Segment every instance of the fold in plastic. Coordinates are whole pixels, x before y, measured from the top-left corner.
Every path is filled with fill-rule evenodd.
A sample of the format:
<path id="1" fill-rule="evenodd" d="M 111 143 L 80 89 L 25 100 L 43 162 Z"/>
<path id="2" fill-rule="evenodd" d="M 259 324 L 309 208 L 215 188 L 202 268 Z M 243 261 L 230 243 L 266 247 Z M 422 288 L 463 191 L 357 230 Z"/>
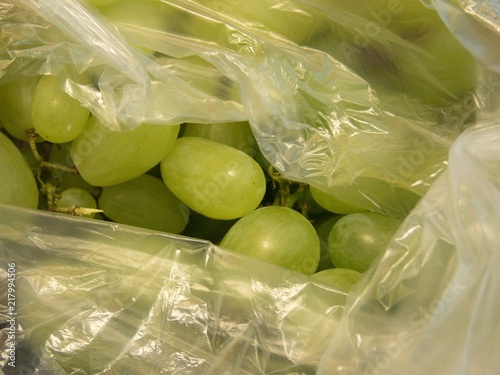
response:
<path id="1" fill-rule="evenodd" d="M 54 74 L 61 79 L 61 86 L 109 126 L 116 129 L 132 128 L 143 122 L 165 124 L 249 121 L 263 155 L 287 178 L 304 182 L 324 190 L 346 187 L 350 190 L 342 198 L 357 206 L 403 218 L 446 167 L 448 148 L 462 131 L 473 124 L 476 115 L 497 102 L 499 76 L 489 66 L 469 61 L 480 77 L 475 92 L 468 93 L 463 99 L 456 98 L 423 66 L 439 64 L 427 61 L 428 54 L 382 27 L 388 22 L 377 13 L 360 16 L 346 2 L 257 0 L 251 4 L 268 10 L 252 16 L 240 10 L 246 2 L 166 0 L 145 1 L 142 8 L 128 8 L 133 1 L 117 1 L 109 6 L 124 6 L 130 13 L 128 19 L 114 18 L 112 22 L 102 14 L 107 7 L 93 8 L 75 0 L 2 0 L 3 10 L 0 16 L 5 52 L 2 61 L 0 83 L 21 76 L 39 74 Z M 411 73 L 406 82 L 417 82 L 423 89 L 447 99 L 444 107 L 434 107 L 421 103 L 398 91 L 397 84 L 389 91 L 385 82 L 394 78 L 389 70 L 364 79 L 349 63 L 360 64 L 349 49 L 349 33 L 360 33 L 354 42 L 363 45 L 364 38 L 371 38 L 376 45 L 382 45 L 381 55 L 398 51 L 399 65 Z M 435 6 L 446 22 L 466 10 L 457 5 L 451 13 L 443 9 L 448 2 L 441 1 Z M 480 51 L 497 50 L 494 38 L 477 39 L 486 46 Z M 481 20 L 483 8 L 466 11 L 475 20 Z M 144 8 L 143 21 L 133 20 L 134 12 Z M 487 22 L 474 25 L 475 36 Z M 297 25 L 290 30 L 283 26 L 284 22 Z M 461 26 L 449 21 L 450 31 Z"/>
<path id="2" fill-rule="evenodd" d="M 0 362 L 6 374 L 34 373 L 41 374 L 246 374 L 282 372 L 313 374 L 327 344 L 333 337 L 345 303 L 345 294 L 297 273 L 219 249 L 207 242 L 98 221 L 93 221 L 0 205 L 0 324 L 3 333 Z M 15 368 L 9 366 L 11 342 L 8 338 L 12 317 L 15 321 Z M 15 310 L 10 309 L 14 300 Z"/>
<path id="3" fill-rule="evenodd" d="M 329 348 L 323 356 L 318 374 L 385 374 L 440 374 L 495 375 L 500 367 L 500 319 L 500 272 L 500 172 L 500 121 L 480 123 L 461 135 L 451 149 L 448 168 L 403 223 L 392 242 L 357 288 L 348 298 L 345 315 Z"/>

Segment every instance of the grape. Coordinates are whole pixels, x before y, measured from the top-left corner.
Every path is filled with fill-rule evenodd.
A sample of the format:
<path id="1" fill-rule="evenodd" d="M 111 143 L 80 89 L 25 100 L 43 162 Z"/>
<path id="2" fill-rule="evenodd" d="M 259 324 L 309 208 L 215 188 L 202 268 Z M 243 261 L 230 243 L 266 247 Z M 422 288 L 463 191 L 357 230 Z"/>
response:
<path id="1" fill-rule="evenodd" d="M 359 280 L 362 275 L 363 274 L 355 270 L 340 268 L 329 268 L 316 273 L 311 276 L 313 278 L 322 281 L 335 287 L 345 292 L 349 292 L 349 291 Z"/>
<path id="2" fill-rule="evenodd" d="M 404 188 L 392 185 L 385 181 L 370 177 L 360 176 L 354 180 L 353 185 L 333 186 L 328 188 L 327 193 L 315 187 L 311 187 L 311 192 L 314 198 L 321 206 L 330 211 L 335 213 L 344 214 L 359 212 L 374 211 L 396 217 L 403 218 L 415 207 L 421 196 L 411 191 Z"/>
<path id="3" fill-rule="evenodd" d="M 132 130 L 122 131 L 112 131 L 95 117 L 91 116 L 84 130 L 71 144 L 70 155 L 82 177 L 90 184 L 96 186 L 106 186 L 115 185 L 130 180 L 143 174 L 160 162 L 171 149 L 178 135 L 179 125 L 174 126 L 142 124 Z"/>
<path id="4" fill-rule="evenodd" d="M 65 172 L 61 170 L 54 169 L 52 172 L 52 177 L 55 181 L 57 187 L 63 189 L 73 187 L 78 187 L 86 190 L 92 193 L 97 188 L 85 181 L 80 174 L 75 175 L 75 174 Z M 53 144 L 50 150 L 50 153 L 48 158 L 49 162 L 55 163 L 69 167 L 75 166 L 70 156 L 71 142 L 66 143 L 58 144 Z"/>
<path id="5" fill-rule="evenodd" d="M 74 187 L 63 190 L 56 202 L 56 206 L 59 208 L 70 208 L 76 207 L 81 208 L 96 209 L 97 205 L 95 199 L 88 191 L 81 188 Z M 87 213 L 81 216 L 92 218 L 95 216 L 95 213 Z"/>
<path id="6" fill-rule="evenodd" d="M 31 107 L 34 93 L 40 77 L 38 76 L 31 76 L 14 80 L 0 86 L 0 120 L 9 134 L 18 139 L 23 140 L 29 140 L 26 131 L 33 128 L 31 116 Z"/>
<path id="7" fill-rule="evenodd" d="M 383 252 L 396 232 L 399 227 L 401 220 L 388 216 L 372 212 L 365 212 L 349 214 L 344 216 L 335 223 L 328 237 L 328 243 L 329 251 L 332 262 L 335 267 L 355 270 L 362 273 L 366 271 L 374 260 Z"/>
<path id="8" fill-rule="evenodd" d="M 320 256 L 320 243 L 314 227 L 304 216 L 292 209 L 280 206 L 268 206 L 259 208 L 240 219 L 230 228 L 220 243 L 221 247 L 254 257 L 307 275 L 312 275 L 317 268 Z"/>
<path id="9" fill-rule="evenodd" d="M 90 114 L 89 110 L 81 105 L 78 101 L 70 96 L 59 87 L 59 81 L 57 77 L 47 75 L 40 78 L 36 87 L 33 97 L 31 112 L 32 124 L 37 133 L 44 139 L 53 143 L 62 143 L 71 141 L 81 133 L 86 124 Z"/>
<path id="10" fill-rule="evenodd" d="M 37 208 L 39 199 L 37 183 L 29 165 L 19 150 L 7 136 L 0 132 L 0 204 L 8 204 L 30 208 Z"/>
<path id="11" fill-rule="evenodd" d="M 336 196 L 335 193 L 340 190 L 345 188 L 341 187 L 338 188 L 336 187 L 329 188 L 328 193 L 314 186 L 310 186 L 310 192 L 313 198 L 320 206 L 329 211 L 333 213 L 342 214 L 346 214 L 358 212 L 367 211 L 366 210 L 358 206 L 349 203 Z"/>
<path id="12" fill-rule="evenodd" d="M 145 174 L 131 180 L 116 185 L 104 187 L 98 201 L 99 208 L 103 210 L 105 216 L 116 222 L 165 232 L 178 234 L 183 231 L 187 223 L 189 215 L 189 210 L 165 185 L 161 179 Z"/>
<path id="13" fill-rule="evenodd" d="M 256 151 L 256 141 L 254 137 L 250 126 L 248 122 L 232 122 L 228 123 L 213 123 L 207 124 L 187 123 L 184 130 L 183 135 L 184 136 L 198 137 L 208 139 L 215 142 L 224 144 L 240 150 L 253 157 Z"/>
<path id="14" fill-rule="evenodd" d="M 249 156 L 243 152 L 228 146 L 197 137 L 181 137 L 176 141 L 174 146 L 161 163 L 161 171 L 164 182 L 177 197 L 193 210 L 203 215 L 214 219 L 229 220 L 241 217 L 249 213 L 256 208 L 263 199 L 266 188 L 265 176 L 259 165 Z"/>

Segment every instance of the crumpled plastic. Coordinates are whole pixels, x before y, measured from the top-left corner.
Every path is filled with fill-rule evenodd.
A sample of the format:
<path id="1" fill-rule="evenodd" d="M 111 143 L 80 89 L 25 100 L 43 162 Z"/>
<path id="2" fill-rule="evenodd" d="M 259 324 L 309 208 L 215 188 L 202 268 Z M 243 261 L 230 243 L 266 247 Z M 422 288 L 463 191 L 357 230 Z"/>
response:
<path id="1" fill-rule="evenodd" d="M 478 79 L 475 91 L 457 99 L 428 72 L 419 73 L 419 84 L 447 101 L 443 106 L 429 106 L 384 85 L 391 77 L 386 73 L 364 77 L 349 64 L 352 54 L 334 46 L 343 42 L 336 39 L 335 32 L 359 31 L 359 39 L 375 37 L 385 52 L 395 49 L 402 57 L 401 65 L 419 71 L 427 55 L 383 29 L 377 19 L 355 17 L 344 0 L 338 3 L 308 0 L 294 1 L 259 0 L 253 3 L 269 8 L 267 19 L 245 15 L 237 10 L 246 2 L 167 0 L 144 0 L 136 3 L 148 11 L 139 25 L 124 16 L 106 17 L 105 7 L 96 8 L 74 0 L 3 0 L 2 25 L 5 48 L 0 74 L 0 83 L 23 75 L 54 74 L 60 78 L 62 87 L 88 108 L 107 125 L 118 130 L 132 128 L 143 122 L 165 124 L 249 121 L 262 153 L 280 173 L 289 179 L 304 182 L 327 191 L 333 189 L 345 200 L 359 207 L 400 217 L 405 217 L 446 166 L 449 147 L 460 133 L 474 123 L 476 116 L 489 108 L 498 94 L 498 74 L 488 65 L 477 63 Z M 455 2 L 436 2 L 436 8 L 445 20 L 453 20 L 465 11 L 457 5 L 450 10 L 444 6 Z M 483 30 L 482 13 L 469 11 L 468 17 L 478 21 L 471 28 Z M 296 23 L 296 33 L 283 31 L 283 20 Z M 135 3 L 133 1 L 121 0 L 110 5 Z M 478 56 L 477 62 L 494 62 Z M 455 22 L 450 21 L 449 29 L 454 30 Z M 470 33 L 468 46 L 475 41 Z M 477 41 L 492 44 L 491 39 Z M 475 43 L 475 57 L 480 50 Z"/>
<path id="2" fill-rule="evenodd" d="M 346 294 L 305 276 L 258 260 L 220 249 L 208 242 L 95 220 L 88 220 L 0 205 L 0 324 L 3 329 L 0 362 L 6 374 L 203 374 L 314 373 L 325 346 L 332 338 L 343 311 Z M 16 328 L 15 354 L 11 359 L 9 334 L 12 318 Z"/>
<path id="3" fill-rule="evenodd" d="M 180 17 L 164 30 L 110 22 L 94 9 L 74 0 L 1 0 L 0 9 L 3 49 L 0 60 L 0 83 L 27 74 L 57 74 L 63 88 L 89 108 L 109 126 L 118 129 L 132 128 L 142 122 L 166 124 L 249 120 L 263 155 L 285 176 L 326 190 L 344 186 L 359 194 L 351 202 L 369 209 L 406 218 L 393 241 L 345 301 L 344 314 L 339 293 L 304 277 L 261 265 L 242 275 L 234 270 L 254 262 L 187 238 L 165 236 L 111 225 L 101 237 L 102 224 L 2 207 L 2 269 L 11 257 L 28 276 L 21 284 L 34 290 L 30 297 L 51 295 L 41 312 L 29 316 L 25 337 L 37 354 L 30 368 L 65 373 L 103 369 L 125 374 L 127 366 L 159 372 L 163 364 L 167 373 L 259 373 L 380 374 L 495 374 L 500 365 L 497 358 L 499 326 L 498 275 L 499 179 L 499 59 L 498 50 L 500 9 L 494 0 L 435 0 L 427 5 L 434 7 L 445 24 L 477 61 L 477 88 L 467 99 L 438 110 L 429 106 L 418 106 L 406 96 L 383 91 L 376 83 L 361 77 L 324 46 L 302 43 L 300 35 L 285 36 L 257 23 L 231 16 L 243 2 L 168 0 L 158 2 Z M 354 18 L 349 11 L 329 8 L 333 2 L 300 0 L 276 2 L 272 12 L 281 12 L 306 29 L 319 20 L 370 23 Z M 198 300 L 178 315 L 177 330 L 164 330 L 153 307 L 182 288 L 201 292 L 208 300 Z M 215 256 L 218 271 L 240 281 L 228 281 L 230 305 L 236 305 L 237 312 L 218 310 L 228 288 L 210 268 Z M 162 290 L 161 270 L 167 270 L 175 279 L 187 277 Z M 64 260 L 54 266 L 29 260 L 40 251 L 51 261 Z M 29 336 L 49 317 L 58 327 Z M 170 305 L 171 313 L 185 306 L 185 294 Z M 255 319 L 274 326 L 253 330 Z M 99 287 L 108 292 L 105 301 L 96 300 Z M 74 276 L 60 281 L 60 266 Z M 99 349 L 108 343 L 116 344 L 114 353 Z M 146 255 L 139 250 L 150 246 L 158 252 Z M 192 327 L 182 319 L 201 318 Z M 408 196 L 417 196 L 418 203 L 407 205 Z M 81 272 L 71 267 L 71 262 L 87 267 Z M 58 310 L 50 301 L 59 301 L 66 310 Z M 123 330 L 128 344 L 115 332 Z M 374 179 L 380 190 L 368 188 Z M 170 341 L 175 349 L 162 351 Z M 385 41 L 398 45 L 389 35 Z M 283 312 L 291 303 L 292 311 Z"/>

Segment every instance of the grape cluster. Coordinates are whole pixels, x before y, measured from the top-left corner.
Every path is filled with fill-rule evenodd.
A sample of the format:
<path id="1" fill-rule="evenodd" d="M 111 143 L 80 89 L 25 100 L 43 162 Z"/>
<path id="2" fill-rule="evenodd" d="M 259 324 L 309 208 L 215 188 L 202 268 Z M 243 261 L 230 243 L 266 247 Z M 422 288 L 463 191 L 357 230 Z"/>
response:
<path id="1" fill-rule="evenodd" d="M 3 127 L 0 137 L 1 203 L 111 221 L 143 228 L 204 239 L 226 248 L 308 275 L 312 275 L 345 291 L 350 289 L 386 245 L 399 225 L 399 220 L 379 214 L 366 212 L 316 188 L 286 179 L 271 166 L 261 153 L 248 122 L 201 124 L 157 125 L 144 123 L 131 130 L 116 131 L 107 126 L 63 90 L 57 77 L 42 76 L 17 79 L 3 85 L 0 97 L 0 120 Z"/>

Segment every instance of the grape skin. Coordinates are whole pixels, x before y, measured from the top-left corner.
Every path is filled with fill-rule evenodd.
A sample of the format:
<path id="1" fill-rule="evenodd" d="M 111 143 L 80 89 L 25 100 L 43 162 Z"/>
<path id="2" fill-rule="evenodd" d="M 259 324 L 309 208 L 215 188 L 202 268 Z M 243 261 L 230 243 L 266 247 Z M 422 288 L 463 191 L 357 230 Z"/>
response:
<path id="1" fill-rule="evenodd" d="M 253 211 L 263 199 L 266 188 L 265 176 L 259 165 L 249 156 L 243 152 L 228 146 L 198 137 L 181 137 L 176 142 L 173 148 L 161 162 L 161 172 L 163 180 L 170 190 L 183 202 L 193 210 L 212 219 L 229 220 L 241 217 Z"/>
<path id="2" fill-rule="evenodd" d="M 125 131 L 112 131 L 95 117 L 91 117 L 84 130 L 71 144 L 70 155 L 81 175 L 92 186 L 112 186 L 133 179 L 143 174 L 160 162 L 171 149 L 177 137 L 180 125 L 153 125 L 144 123 L 131 130 Z"/>
<path id="3" fill-rule="evenodd" d="M 99 208 L 103 210 L 106 217 L 116 222 L 170 233 L 178 234 L 183 231 L 187 223 L 189 215 L 189 210 L 167 187 L 161 179 L 145 174 L 136 178 L 117 185 L 104 187 L 98 200 Z"/>
<path id="4" fill-rule="evenodd" d="M 311 276 L 317 269 L 320 257 L 320 244 L 319 239 L 313 226 L 305 217 L 295 210 L 281 206 L 268 206 L 259 208 L 237 221 L 228 231 L 220 243 L 221 247 L 254 257 L 285 268 Z"/>
<path id="5" fill-rule="evenodd" d="M 35 178 L 27 162 L 20 151 L 7 136 L 0 132 L 0 204 L 8 204 L 30 208 L 37 208 L 39 198 L 38 189 Z"/>

